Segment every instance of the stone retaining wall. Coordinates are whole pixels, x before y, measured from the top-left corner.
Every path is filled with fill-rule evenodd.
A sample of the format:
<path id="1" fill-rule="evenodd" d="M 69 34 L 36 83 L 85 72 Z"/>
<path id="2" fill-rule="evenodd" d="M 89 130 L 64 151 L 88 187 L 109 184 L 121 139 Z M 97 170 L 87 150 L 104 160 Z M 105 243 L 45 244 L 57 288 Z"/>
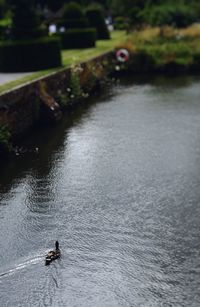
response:
<path id="1" fill-rule="evenodd" d="M 63 95 L 65 95 L 70 81 L 71 75 L 76 67 L 74 68 L 68 68 L 39 79 L 4 93 L 0 97 L 0 126 L 5 124 L 8 126 L 13 138 L 18 137 L 27 132 L 36 123 L 42 112 L 43 116 L 42 120 L 48 120 L 52 122 L 57 121 L 62 115 L 62 111 L 58 102 L 59 98 Z M 82 63 L 77 66 L 79 69 L 78 73 L 81 87 L 87 91 L 92 91 L 98 81 L 102 80 L 112 69 L 114 61 L 113 52 L 109 52 Z M 76 99 L 72 99 L 72 103 L 76 103 Z"/>

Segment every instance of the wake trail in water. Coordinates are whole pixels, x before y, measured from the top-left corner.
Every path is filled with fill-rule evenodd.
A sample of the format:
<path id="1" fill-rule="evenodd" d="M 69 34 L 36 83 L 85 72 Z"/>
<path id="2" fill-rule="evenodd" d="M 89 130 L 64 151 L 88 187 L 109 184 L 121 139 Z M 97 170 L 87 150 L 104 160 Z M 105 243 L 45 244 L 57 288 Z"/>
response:
<path id="1" fill-rule="evenodd" d="M 16 273 L 17 272 L 26 268 L 31 265 L 39 263 L 43 258 L 44 260 L 44 256 L 42 255 L 38 256 L 34 256 L 36 257 L 29 259 L 24 262 L 20 263 L 13 268 L 10 269 L 1 273 L 0 274 L 0 279 L 1 279 L 6 276 L 9 276 Z"/>

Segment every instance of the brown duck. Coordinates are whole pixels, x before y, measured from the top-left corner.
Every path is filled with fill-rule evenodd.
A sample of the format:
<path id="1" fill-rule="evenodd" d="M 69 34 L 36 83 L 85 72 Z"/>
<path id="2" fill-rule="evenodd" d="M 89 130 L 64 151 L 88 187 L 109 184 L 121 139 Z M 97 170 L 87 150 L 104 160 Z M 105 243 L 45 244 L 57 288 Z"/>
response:
<path id="1" fill-rule="evenodd" d="M 45 258 L 45 265 L 48 265 L 53 261 L 60 257 L 61 253 L 59 247 L 59 243 L 57 240 L 55 243 L 55 250 L 49 251 Z"/>

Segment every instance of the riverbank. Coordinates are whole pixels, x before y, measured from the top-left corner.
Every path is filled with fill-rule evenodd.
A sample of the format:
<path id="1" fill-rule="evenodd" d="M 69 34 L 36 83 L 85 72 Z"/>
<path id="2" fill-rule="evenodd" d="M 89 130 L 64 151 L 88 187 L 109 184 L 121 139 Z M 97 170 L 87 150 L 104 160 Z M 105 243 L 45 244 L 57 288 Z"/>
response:
<path id="1" fill-rule="evenodd" d="M 10 82 L 6 82 L 0 86 L 0 95 L 5 92 L 32 81 L 36 81 L 38 79 L 52 74 L 53 73 L 58 72 L 66 68 L 68 68 L 72 65 L 78 64 L 82 62 L 98 56 L 104 53 L 112 51 L 120 42 L 123 43 L 128 35 L 123 31 L 112 31 L 110 40 L 100 40 L 96 42 L 96 47 L 94 48 L 81 49 L 65 50 L 62 51 L 62 60 L 63 66 L 57 68 L 46 70 L 35 72 L 18 79 L 13 80 Z"/>
<path id="2" fill-rule="evenodd" d="M 61 117 L 64 110 L 72 108 L 78 103 L 83 102 L 104 80 L 111 70 L 114 63 L 113 49 L 119 41 L 123 41 L 125 37 L 125 31 L 116 31 L 112 33 L 112 40 L 98 41 L 96 48 L 63 51 L 63 63 L 64 67 L 60 68 L 37 72 L 20 79 L 4 84 L 0 88 L 0 152 L 8 153 L 12 147 L 10 144 L 20 137 L 27 133 L 36 123 L 57 122 Z"/>
<path id="3" fill-rule="evenodd" d="M 196 24 L 184 29 L 176 29 L 168 26 L 153 28 L 147 28 L 141 31 L 130 33 L 124 46 L 130 51 L 131 58 L 125 67 L 125 69 L 134 72 L 159 72 L 164 73 L 171 72 L 175 73 L 182 72 L 186 72 L 191 73 L 195 72 L 199 73 L 200 69 L 200 25 Z"/>
<path id="4" fill-rule="evenodd" d="M 65 67 L 46 71 L 39 72 L 8 84 L 0 88 L 0 90 L 5 90 L 0 96 L 0 141 L 2 149 L 8 151 L 10 150 L 10 141 L 14 141 L 26 133 L 37 123 L 54 123 L 61 118 L 65 110 L 69 110 L 73 108 L 78 104 L 83 103 L 91 93 L 100 88 L 107 76 L 118 71 L 121 75 L 122 71 L 136 73 L 153 73 L 155 72 L 164 73 L 168 72 L 175 73 L 183 72 L 188 73 L 199 72 L 200 68 L 200 28 L 194 26 L 185 30 L 177 30 L 168 27 L 148 29 L 127 35 L 123 32 L 119 32 L 115 33 L 112 41 L 101 41 L 97 49 L 76 50 L 64 51 L 63 56 L 63 60 Z M 130 54 L 129 60 L 124 63 L 117 62 L 115 50 L 120 48 L 126 48 Z M 5 92 L 7 86 L 13 89 Z M 14 88 L 14 84 L 19 86 Z"/>
<path id="5" fill-rule="evenodd" d="M 106 77 L 113 71 L 116 62 L 114 52 L 110 51 L 93 58 L 89 60 L 72 66 L 33 81 L 6 92 L 0 95 L 0 142 L 1 146 L 0 151 L 5 152 L 10 152 L 10 142 L 12 143 L 20 137 L 25 134 L 37 123 L 49 123 L 51 124 L 57 122 L 62 116 L 65 110 L 73 109 L 78 104 L 83 103 L 91 93 L 100 88 Z"/>

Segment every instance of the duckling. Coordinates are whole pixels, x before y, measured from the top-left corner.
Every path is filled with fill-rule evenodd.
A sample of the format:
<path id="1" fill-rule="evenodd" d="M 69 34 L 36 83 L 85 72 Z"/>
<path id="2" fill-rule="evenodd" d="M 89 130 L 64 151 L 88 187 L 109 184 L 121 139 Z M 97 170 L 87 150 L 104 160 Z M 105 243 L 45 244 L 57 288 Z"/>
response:
<path id="1" fill-rule="evenodd" d="M 49 251 L 45 258 L 45 265 L 49 265 L 51 262 L 60 257 L 61 252 L 60 251 L 59 247 L 59 243 L 57 240 L 55 243 L 55 250 Z"/>

